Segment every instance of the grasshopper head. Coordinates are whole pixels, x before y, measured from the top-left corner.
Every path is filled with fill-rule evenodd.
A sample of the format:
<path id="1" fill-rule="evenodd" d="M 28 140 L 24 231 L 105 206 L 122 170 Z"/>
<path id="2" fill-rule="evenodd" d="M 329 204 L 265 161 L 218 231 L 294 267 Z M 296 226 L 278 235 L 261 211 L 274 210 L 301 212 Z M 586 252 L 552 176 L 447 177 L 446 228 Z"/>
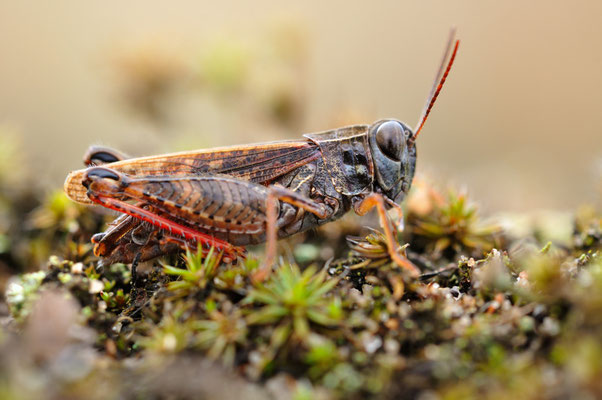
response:
<path id="1" fill-rule="evenodd" d="M 375 190 L 396 203 L 402 200 L 410 189 L 415 170 L 416 160 L 416 147 L 413 139 L 414 135 L 410 128 L 405 124 L 397 120 L 382 120 L 376 122 L 370 127 L 369 140 L 375 171 Z"/>
<path id="2" fill-rule="evenodd" d="M 379 120 L 370 127 L 369 138 L 375 170 L 374 190 L 384 195 L 389 201 L 400 202 L 409 191 L 414 176 L 416 161 L 416 139 L 420 133 L 445 82 L 454 61 L 460 41 L 454 39 L 456 29 L 452 29 L 441 64 L 420 118 L 416 127 L 413 131 L 405 124 L 397 120 Z"/>

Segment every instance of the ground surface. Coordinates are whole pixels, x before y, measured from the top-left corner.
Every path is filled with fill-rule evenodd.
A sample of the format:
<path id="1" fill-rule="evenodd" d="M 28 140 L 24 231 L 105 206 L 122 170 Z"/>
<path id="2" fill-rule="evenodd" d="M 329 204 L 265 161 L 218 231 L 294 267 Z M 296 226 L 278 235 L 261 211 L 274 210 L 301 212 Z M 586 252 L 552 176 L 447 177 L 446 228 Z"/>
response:
<path id="1" fill-rule="evenodd" d="M 178 255 L 144 264 L 134 288 L 128 265 L 116 264 L 98 271 L 88 238 L 102 228 L 107 216 L 75 205 L 57 193 L 28 213 L 27 194 L 3 191 L 0 268 L 6 295 L 0 339 L 0 398 L 28 399 L 217 398 L 445 398 L 595 398 L 601 395 L 602 357 L 602 218 L 594 210 L 582 209 L 566 224 L 553 219 L 546 229 L 512 219 L 509 229 L 481 220 L 465 196 L 419 183 L 405 203 L 405 230 L 397 236 L 407 255 L 425 274 L 414 280 L 390 262 L 381 233 L 374 231 L 349 241 L 346 236 L 360 234 L 369 220 L 349 218 L 280 245 L 284 257 L 264 284 L 253 283 L 250 277 L 263 261 L 260 249 L 235 266 L 222 264 L 219 255 Z"/>

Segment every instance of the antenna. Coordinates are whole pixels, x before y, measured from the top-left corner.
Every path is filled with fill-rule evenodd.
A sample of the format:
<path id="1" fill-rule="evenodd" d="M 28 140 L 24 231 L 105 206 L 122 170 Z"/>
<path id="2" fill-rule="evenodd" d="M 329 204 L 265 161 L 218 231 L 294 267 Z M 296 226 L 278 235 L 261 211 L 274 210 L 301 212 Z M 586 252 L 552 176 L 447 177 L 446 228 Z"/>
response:
<path id="1" fill-rule="evenodd" d="M 459 45 L 459 40 L 454 40 L 456 31 L 454 27 L 450 32 L 450 33 L 445 52 L 432 87 L 422 112 L 419 120 L 415 129 L 415 133 L 412 139 L 413 141 L 416 139 L 424 125 L 437 98 L 445 82 L 454 61 Z M 451 56 L 446 64 L 446 62 L 451 51 Z"/>

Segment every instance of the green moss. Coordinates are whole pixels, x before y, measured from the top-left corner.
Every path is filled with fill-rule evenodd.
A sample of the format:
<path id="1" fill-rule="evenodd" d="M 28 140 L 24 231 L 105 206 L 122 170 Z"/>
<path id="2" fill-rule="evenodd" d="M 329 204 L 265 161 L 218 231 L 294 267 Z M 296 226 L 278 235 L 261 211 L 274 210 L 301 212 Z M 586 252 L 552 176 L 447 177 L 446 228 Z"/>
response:
<path id="1" fill-rule="evenodd" d="M 302 272 L 296 265 L 282 265 L 270 278 L 266 285 L 260 285 L 251 291 L 244 302 L 250 304 L 263 304 L 261 308 L 250 313 L 247 318 L 248 324 L 274 324 L 279 325 L 279 334 L 292 333 L 302 340 L 308 339 L 310 331 L 310 323 L 326 326 L 336 325 L 341 314 L 336 307 L 335 300 L 326 296 L 337 283 L 337 279 L 326 280 L 326 272 L 315 273 L 315 269 L 311 267 Z M 274 338 L 278 343 L 283 342 L 287 338 Z"/>
<path id="2" fill-rule="evenodd" d="M 15 277 L 8 283 L 6 291 L 6 300 L 10 310 L 11 314 L 16 320 L 21 321 L 25 319 L 29 313 L 33 304 L 37 298 L 37 293 L 46 275 L 43 271 L 39 271 L 22 275 L 19 277 Z"/>
<path id="3" fill-rule="evenodd" d="M 217 254 L 212 247 L 206 257 L 203 254 L 203 250 L 199 249 L 196 253 L 187 250 L 185 258 L 185 268 L 180 268 L 168 265 L 163 265 L 163 271 L 165 274 L 177 277 L 178 279 L 169 283 L 167 289 L 180 295 L 184 296 L 195 290 L 204 289 L 213 279 L 216 275 L 217 268 L 221 260 L 221 254 Z"/>
<path id="4" fill-rule="evenodd" d="M 6 294 L 16 332 L 27 329 L 31 310 L 41 290 L 60 288 L 69 291 L 80 307 L 78 322 L 88 330 L 90 346 L 96 359 L 92 379 L 77 383 L 95 391 L 106 377 L 121 395 L 125 376 L 141 376 L 140 382 L 148 382 L 158 366 L 194 359 L 209 360 L 212 366 L 260 388 L 272 388 L 283 376 L 295 397 L 321 396 L 337 398 L 413 398 L 427 395 L 442 398 L 506 398 L 591 397 L 600 391 L 602 349 L 602 260 L 594 242 L 581 239 L 595 237 L 588 228 L 597 224 L 597 214 L 580 215 L 573 244 L 542 243 L 530 238 L 531 246 L 523 246 L 525 238 L 506 239 L 503 232 L 477 231 L 481 223 L 465 200 L 453 196 L 425 213 L 409 212 L 407 227 L 410 246 L 404 245 L 406 257 L 426 270 L 419 280 L 411 279 L 390 261 L 383 234 L 374 230 L 365 237 L 352 239 L 350 245 L 324 268 L 318 270 L 321 248 L 335 243 L 320 238 L 295 250 L 300 261 L 317 263 L 307 268 L 287 263 L 276 266 L 264 282 L 255 284 L 251 278 L 263 260 L 252 256 L 234 265 L 223 264 L 219 253 L 192 252 L 140 265 L 136 291 L 132 287 L 129 265 L 112 264 L 99 271 L 91 254 L 72 252 L 68 244 L 76 237 L 58 228 L 61 245 L 50 244 L 44 239 L 50 227 L 37 230 L 39 236 L 31 236 L 59 254 L 48 258 L 43 271 L 13 277 Z M 88 221 L 87 211 L 71 215 L 59 198 L 49 198 L 50 205 L 42 206 L 56 221 Z M 85 223 L 77 222 L 78 237 L 90 236 Z M 5 347 L 13 333 L 3 333 L 0 352 L 8 352 Z M 427 219 L 439 227 L 425 233 Z M 27 375 L 32 367 L 18 365 L 19 373 Z M 478 244 L 470 238 L 476 235 L 487 242 Z M 444 249 L 441 245 L 442 236 L 451 239 Z M 450 226 L 464 227 L 451 235 Z M 7 394 L 15 389 L 7 383 Z"/>
<path id="5" fill-rule="evenodd" d="M 501 245 L 503 240 L 501 227 L 494 223 L 486 223 L 479 219 L 476 206 L 469 202 L 465 194 L 450 190 L 445 197 L 433 188 L 422 189 L 418 188 L 409 197 L 407 215 L 408 225 L 405 234 L 408 240 L 425 249 L 430 256 L 435 258 L 443 256 L 450 258 L 460 254 L 468 254 L 477 257 Z M 426 190 L 431 205 L 425 210 L 412 207 L 413 202 L 411 196 L 418 190 Z"/>

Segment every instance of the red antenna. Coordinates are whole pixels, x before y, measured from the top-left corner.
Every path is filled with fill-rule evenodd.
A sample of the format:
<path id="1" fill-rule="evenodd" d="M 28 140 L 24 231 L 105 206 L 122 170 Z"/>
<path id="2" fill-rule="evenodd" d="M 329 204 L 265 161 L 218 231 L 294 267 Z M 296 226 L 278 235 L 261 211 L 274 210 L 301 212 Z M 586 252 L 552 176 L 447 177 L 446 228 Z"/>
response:
<path id="1" fill-rule="evenodd" d="M 422 112 L 421 116 L 415 129 L 415 133 L 412 140 L 415 140 L 418 136 L 427 119 L 434 104 L 445 82 L 454 61 L 459 45 L 459 40 L 454 40 L 456 31 L 455 28 L 451 30 L 447 45 L 438 71 L 432 87 Z M 451 50 L 451 56 L 446 64 L 446 61 L 450 53 Z"/>

